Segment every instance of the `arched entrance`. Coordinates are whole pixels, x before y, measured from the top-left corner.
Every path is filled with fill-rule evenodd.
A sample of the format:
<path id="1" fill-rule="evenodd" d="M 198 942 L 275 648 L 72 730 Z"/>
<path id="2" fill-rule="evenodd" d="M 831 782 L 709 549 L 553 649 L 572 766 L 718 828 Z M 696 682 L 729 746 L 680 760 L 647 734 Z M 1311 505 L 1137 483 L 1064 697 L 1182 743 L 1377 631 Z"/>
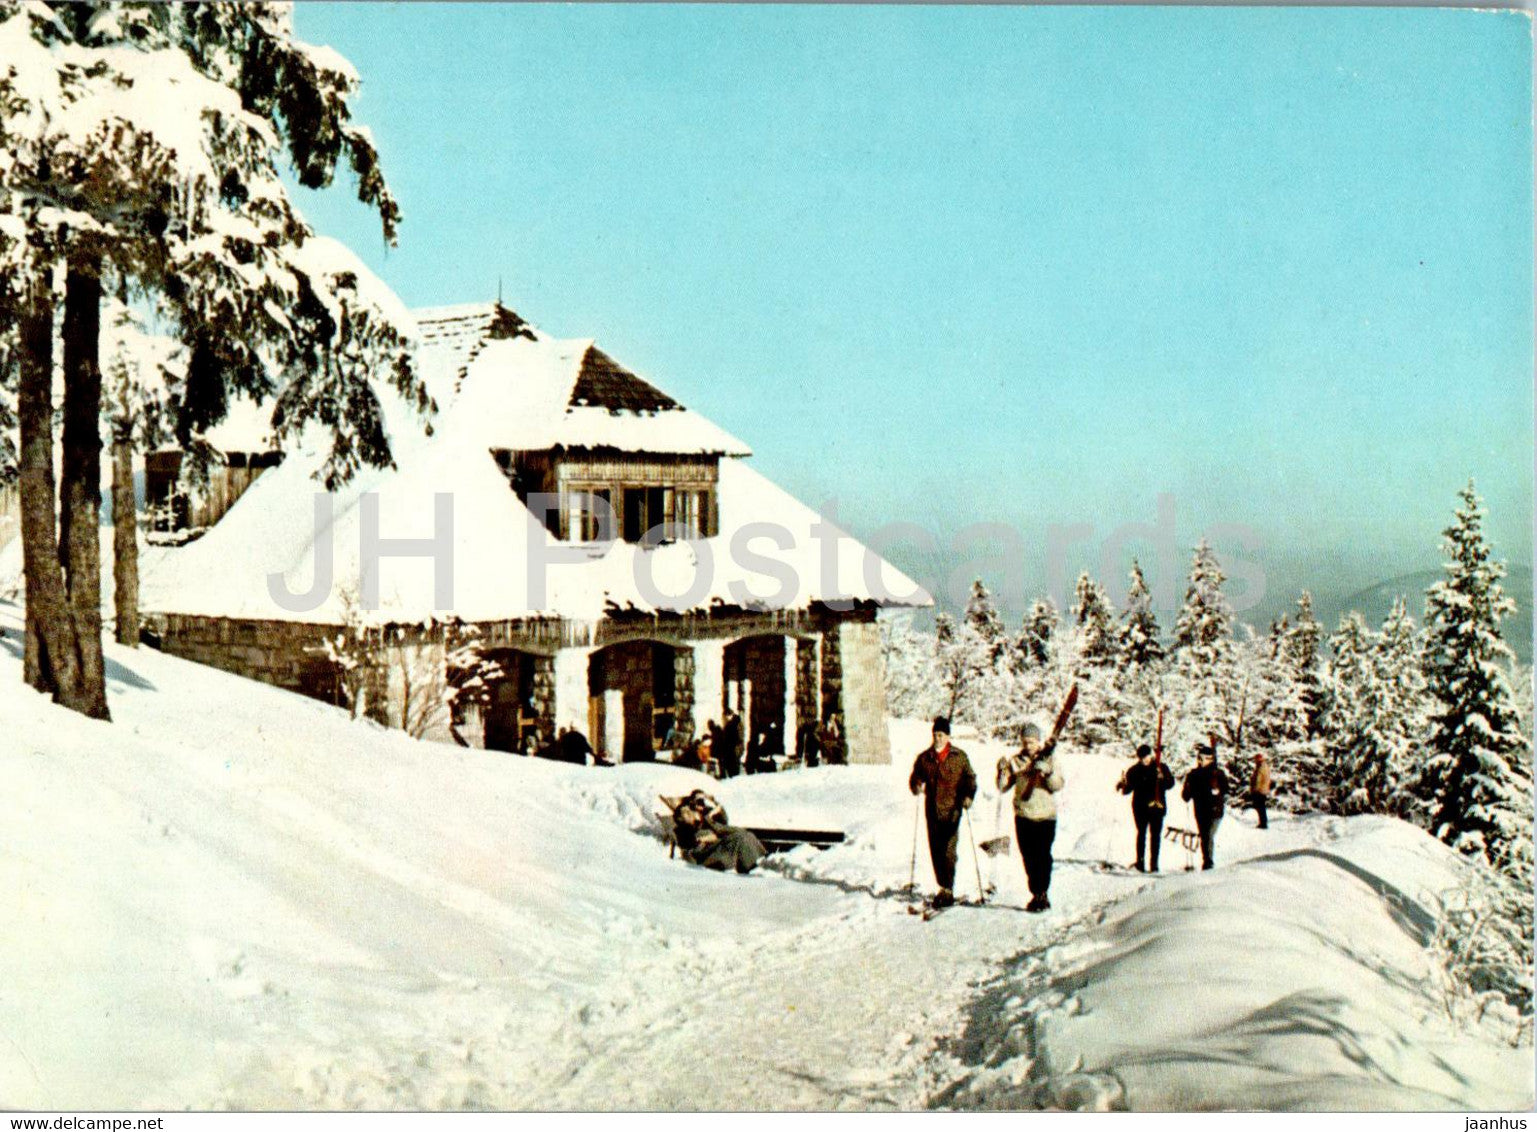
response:
<path id="1" fill-rule="evenodd" d="M 548 720 L 542 719 L 536 701 L 536 667 L 542 658 L 517 650 L 487 650 L 483 655 L 484 660 L 495 664 L 497 675 L 486 680 L 484 692 L 473 698 L 474 703 L 455 707 L 454 726 L 462 734 L 477 731 L 476 714 L 485 749 L 509 752 L 523 752 L 530 741 L 538 745 L 552 741 L 554 736 L 548 733 Z"/>
<path id="2" fill-rule="evenodd" d="M 793 749 L 793 727 L 787 728 L 787 637 L 776 635 L 761 635 L 741 639 L 725 646 L 723 662 L 724 706 L 733 708 L 742 716 L 744 723 L 744 748 L 751 748 L 755 738 L 761 736 L 767 752 L 779 755 Z"/>
<path id="3" fill-rule="evenodd" d="M 595 750 L 603 757 L 629 762 L 654 760 L 659 745 L 675 722 L 676 670 L 676 651 L 672 646 L 656 641 L 642 640 L 619 643 L 595 651 L 589 661 L 589 738 Z"/>

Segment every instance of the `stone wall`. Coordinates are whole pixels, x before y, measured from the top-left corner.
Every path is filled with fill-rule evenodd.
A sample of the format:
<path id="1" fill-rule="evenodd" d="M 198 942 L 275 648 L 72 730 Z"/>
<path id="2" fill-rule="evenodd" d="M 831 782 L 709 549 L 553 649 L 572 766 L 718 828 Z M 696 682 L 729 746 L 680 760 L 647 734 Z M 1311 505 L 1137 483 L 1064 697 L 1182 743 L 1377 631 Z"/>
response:
<path id="1" fill-rule="evenodd" d="M 814 724 L 820 722 L 818 676 L 819 672 L 818 639 L 805 637 L 796 639 L 795 658 L 794 704 L 797 728 L 802 722 L 809 721 Z M 793 748 L 795 733 L 791 732 L 786 738 Z"/>
<path id="2" fill-rule="evenodd" d="M 849 764 L 889 764 L 891 760 L 889 732 L 887 725 L 883 662 L 878 626 L 873 621 L 844 622 L 839 628 L 842 681 L 841 685 L 844 740 Z"/>
<path id="3" fill-rule="evenodd" d="M 554 656 L 532 655 L 529 660 L 533 667 L 532 682 L 532 704 L 540 733 L 548 740 L 556 737 L 556 704 L 557 686 Z"/>
<path id="4" fill-rule="evenodd" d="M 878 631 L 872 616 L 823 612 L 817 619 L 768 614 L 756 621 L 738 615 L 729 620 L 733 629 L 766 633 L 788 630 L 795 639 L 793 656 L 780 654 L 776 677 L 788 684 L 785 715 L 791 720 L 834 720 L 843 750 L 826 753 L 858 763 L 887 763 L 891 760 L 884 708 L 884 684 Z M 322 652 L 325 639 L 340 627 L 291 622 L 243 620 L 154 613 L 145 616 L 146 627 L 167 653 L 339 705 L 346 701 L 336 672 Z M 533 702 L 544 734 L 553 735 L 563 726 L 590 732 L 588 673 L 592 647 L 551 647 L 565 632 L 557 622 L 502 626 L 495 643 L 513 646 L 544 645 L 528 658 L 534 666 Z M 725 639 L 709 635 L 692 640 L 658 632 L 654 638 L 676 645 L 674 683 L 676 716 L 679 726 L 697 735 L 708 720 L 722 721 Z M 365 705 L 370 714 L 391 726 L 400 727 L 406 691 L 400 671 L 407 653 L 392 654 L 421 643 L 396 635 L 381 653 L 379 663 L 363 674 Z M 447 721 L 428 730 L 433 738 L 447 737 Z M 787 728 L 784 738 L 786 749 L 794 750 L 794 732 Z M 771 684 L 766 670 L 759 678 Z"/>
<path id="5" fill-rule="evenodd" d="M 320 652 L 327 635 L 337 631 L 335 627 L 294 622 L 241 620 L 168 614 L 150 614 L 145 617 L 145 626 L 166 653 L 290 690 L 329 703 L 341 703 L 341 690 L 333 667 Z"/>
<path id="6" fill-rule="evenodd" d="M 674 658 L 674 726 L 681 734 L 685 742 L 691 740 L 697 730 L 694 715 L 694 687 L 695 662 L 693 649 L 680 645 L 676 650 Z"/>
<path id="7" fill-rule="evenodd" d="M 833 763 L 846 761 L 845 722 L 843 717 L 842 694 L 843 679 L 841 649 L 841 637 L 838 624 L 834 623 L 821 634 L 819 651 L 821 663 L 820 691 L 822 722 L 833 725 L 837 738 L 824 741 L 824 758 Z M 824 726 L 824 736 L 828 732 Z"/>

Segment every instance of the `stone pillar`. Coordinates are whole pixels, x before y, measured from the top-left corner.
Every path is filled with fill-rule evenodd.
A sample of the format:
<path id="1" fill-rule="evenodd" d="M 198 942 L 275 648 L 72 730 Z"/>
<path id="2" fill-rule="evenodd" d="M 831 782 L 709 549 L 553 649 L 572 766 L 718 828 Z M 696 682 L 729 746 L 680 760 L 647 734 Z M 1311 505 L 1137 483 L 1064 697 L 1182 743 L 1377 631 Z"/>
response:
<path id="1" fill-rule="evenodd" d="M 794 681 L 788 686 L 793 689 L 797 726 L 803 721 L 820 722 L 818 687 L 819 668 L 818 661 L 818 641 L 814 638 L 797 638 L 795 642 L 795 664 Z M 793 743 L 793 734 L 786 739 Z"/>
<path id="2" fill-rule="evenodd" d="M 781 734 L 784 754 L 793 755 L 795 751 L 795 737 L 800 718 L 797 690 L 798 662 L 798 642 L 792 637 L 784 639 L 785 649 L 783 672 L 783 685 L 785 692 L 783 699 L 783 718 L 781 722 Z"/>
<path id="3" fill-rule="evenodd" d="M 712 721 L 719 725 L 723 718 L 724 642 L 716 640 L 694 642 L 691 650 L 693 659 L 693 713 L 696 732 L 702 732 L 707 722 Z"/>
<path id="4" fill-rule="evenodd" d="M 588 676 L 589 664 L 593 649 L 584 647 L 561 648 L 553 658 L 551 672 L 553 684 L 553 721 L 556 731 L 563 727 L 573 728 L 583 733 L 595 747 L 598 737 L 589 734 L 589 703 Z"/>
<path id="5" fill-rule="evenodd" d="M 890 740 L 886 721 L 883 662 L 878 626 L 872 621 L 846 622 L 839 627 L 841 672 L 842 726 L 847 761 L 852 764 L 889 764 L 891 760 Z"/>
<path id="6" fill-rule="evenodd" d="M 674 651 L 674 725 L 684 737 L 685 741 L 691 740 L 696 730 L 694 715 L 695 675 L 695 661 L 693 649 L 687 646 L 678 646 Z"/>
<path id="7" fill-rule="evenodd" d="M 832 744 L 832 749 L 824 749 L 823 757 L 833 764 L 846 761 L 846 733 L 843 715 L 842 687 L 843 683 L 840 626 L 835 624 L 820 635 L 821 681 L 821 721 L 824 725 L 830 721 L 835 722 L 838 738 Z"/>
<path id="8" fill-rule="evenodd" d="M 552 741 L 557 734 L 556 719 L 557 688 L 554 657 L 535 654 L 530 659 L 532 670 L 532 706 L 540 733 L 548 741 Z"/>

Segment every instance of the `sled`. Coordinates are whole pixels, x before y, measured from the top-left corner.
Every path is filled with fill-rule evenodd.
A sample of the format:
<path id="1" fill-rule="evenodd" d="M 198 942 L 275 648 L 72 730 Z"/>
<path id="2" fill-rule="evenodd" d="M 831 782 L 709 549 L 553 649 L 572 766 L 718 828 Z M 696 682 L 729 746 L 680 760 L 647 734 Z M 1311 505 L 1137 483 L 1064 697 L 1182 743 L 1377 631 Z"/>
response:
<path id="1" fill-rule="evenodd" d="M 820 850 L 845 841 L 845 832 L 837 830 L 795 829 L 776 827 L 748 826 L 741 827 L 752 833 L 762 844 L 768 853 L 783 852 L 800 845 L 812 845 Z M 677 845 L 674 828 L 673 811 L 683 797 L 658 796 L 665 809 L 655 814 L 671 857 L 676 853 Z"/>
<path id="2" fill-rule="evenodd" d="M 1179 845 L 1189 851 L 1198 851 L 1200 847 L 1200 836 L 1198 832 L 1174 826 L 1170 826 L 1165 829 L 1164 834 L 1165 839 Z"/>

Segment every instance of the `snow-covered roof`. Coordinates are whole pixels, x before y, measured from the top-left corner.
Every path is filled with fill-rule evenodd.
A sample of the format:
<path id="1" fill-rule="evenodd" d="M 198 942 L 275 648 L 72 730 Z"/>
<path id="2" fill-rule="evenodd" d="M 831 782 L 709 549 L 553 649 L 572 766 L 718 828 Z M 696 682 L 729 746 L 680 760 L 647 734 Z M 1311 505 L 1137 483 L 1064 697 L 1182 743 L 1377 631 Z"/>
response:
<path id="1" fill-rule="evenodd" d="M 547 334 L 495 302 L 421 309 L 399 317 L 415 324 L 419 337 L 415 356 L 417 371 L 444 416 L 475 422 L 486 448 L 515 450 L 592 449 L 671 455 L 751 455 L 744 443 L 696 411 L 686 407 L 600 350 L 591 339 L 560 339 Z M 258 451 L 271 447 L 270 408 L 237 401 L 226 419 L 207 433 L 208 442 L 225 451 Z M 385 404 L 393 441 L 408 443 L 421 426 L 398 405 Z"/>
<path id="2" fill-rule="evenodd" d="M 789 611 L 841 598 L 884 605 L 929 605 L 932 599 L 917 584 L 740 461 L 747 446 L 596 349 L 591 340 L 550 337 L 495 303 L 416 311 L 421 373 L 440 409 L 429 437 L 392 394 L 383 394 L 397 468 L 365 469 L 329 498 L 330 526 L 318 540 L 314 531 L 315 497 L 324 493 L 313 476 L 325 446 L 291 452 L 280 466 L 265 472 L 208 533 L 183 547 L 155 551 L 144 572 L 142 606 L 152 612 L 335 623 L 358 595 L 365 496 L 377 497 L 382 539 L 423 539 L 433 536 L 435 498 L 447 492 L 453 515 L 451 603 L 438 609 L 432 559 L 385 557 L 380 566 L 378 622 L 414 622 L 451 613 L 471 622 L 554 616 L 588 624 L 616 611 L 679 612 L 727 606 Z M 497 449 L 548 451 L 554 448 L 720 456 L 717 490 L 718 535 L 654 547 L 625 543 L 582 545 L 556 540 L 521 500 L 492 456 Z M 318 563 L 334 562 L 331 590 L 315 609 L 292 610 L 272 596 L 267 579 L 280 576 L 290 594 L 310 591 Z M 782 565 L 774 572 L 749 568 L 767 558 Z M 778 580 L 786 565 L 796 581 L 787 587 Z"/>
<path id="3" fill-rule="evenodd" d="M 664 454 L 750 455 L 750 449 L 735 437 L 614 360 L 589 339 L 559 339 L 542 332 L 497 303 L 418 310 L 413 313 L 422 336 L 417 356 L 420 373 L 440 407 L 477 421 L 487 447 L 516 450 L 595 449 Z"/>
<path id="4" fill-rule="evenodd" d="M 184 546 L 152 551 L 145 564 L 141 602 L 146 611 L 227 617 L 338 623 L 360 595 L 360 547 L 366 494 L 377 497 L 379 536 L 386 540 L 432 538 L 437 495 L 447 492 L 452 519 L 451 555 L 443 563 L 452 587 L 448 608 L 437 608 L 435 562 L 431 558 L 382 556 L 379 566 L 379 608 L 367 618 L 378 623 L 414 622 L 451 613 L 469 622 L 554 617 L 590 624 L 615 611 L 680 612 L 730 606 L 762 610 L 792 610 L 838 599 L 911 606 L 931 604 L 931 598 L 916 583 L 739 460 L 722 460 L 717 484 L 720 532 L 712 538 L 648 547 L 630 543 L 582 544 L 559 541 L 525 508 L 485 447 L 452 429 L 410 451 L 395 470 L 367 470 L 329 498 L 330 525 L 315 537 L 315 497 L 325 493 L 311 477 L 319 455 L 296 454 L 262 475 L 208 534 Z M 333 583 L 314 609 L 287 609 L 270 591 L 268 577 L 276 576 L 288 593 L 308 593 L 315 583 L 317 562 Z M 772 573 L 761 568 L 763 558 L 779 564 Z"/>

